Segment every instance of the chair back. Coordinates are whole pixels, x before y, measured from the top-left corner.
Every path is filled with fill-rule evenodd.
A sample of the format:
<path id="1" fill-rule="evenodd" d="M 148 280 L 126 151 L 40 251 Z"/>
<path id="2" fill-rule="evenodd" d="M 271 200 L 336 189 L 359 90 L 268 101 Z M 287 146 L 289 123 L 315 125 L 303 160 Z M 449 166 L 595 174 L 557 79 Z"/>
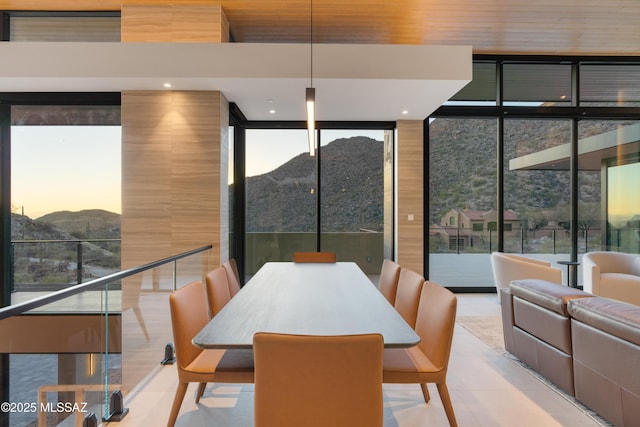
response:
<path id="1" fill-rule="evenodd" d="M 395 301 L 399 277 L 401 269 L 399 264 L 386 258 L 383 262 L 378 285 L 379 290 L 383 294 L 390 304 L 394 305 Z"/>
<path id="2" fill-rule="evenodd" d="M 335 263 L 337 259 L 335 252 L 294 252 L 293 257 L 293 261 L 297 263 Z"/>
<path id="3" fill-rule="evenodd" d="M 222 265 L 226 272 L 230 296 L 231 297 L 235 296 L 239 292 L 241 288 L 239 275 L 236 262 L 233 258 L 222 264 Z"/>
<path id="4" fill-rule="evenodd" d="M 596 251 L 592 252 L 584 253 L 583 260 L 585 264 L 589 261 L 599 267 L 599 273 L 612 273 L 635 274 L 634 267 L 634 263 L 640 267 L 640 263 L 636 261 L 639 259 L 639 255 L 633 254 L 610 251 Z M 640 274 L 640 271 L 636 272 Z"/>
<path id="5" fill-rule="evenodd" d="M 210 271 L 205 277 L 207 298 L 211 318 L 214 316 L 230 301 L 230 295 L 227 277 L 227 273 L 224 267 L 221 266 Z"/>
<path id="6" fill-rule="evenodd" d="M 203 350 L 193 345 L 191 341 L 196 334 L 206 325 L 209 320 L 208 310 L 206 302 L 206 293 L 202 282 L 196 281 L 172 292 L 169 298 L 170 309 L 175 351 L 179 369 L 185 369 Z"/>
<path id="7" fill-rule="evenodd" d="M 498 252 L 491 253 L 491 261 L 494 280 L 499 302 L 501 297 L 501 289 L 508 288 L 511 281 L 523 279 L 539 279 L 548 281 L 562 285 L 562 271 L 558 268 L 552 267 L 549 262 L 533 258 L 526 257 Z"/>
<path id="8" fill-rule="evenodd" d="M 425 280 L 423 276 L 409 269 L 402 268 L 400 272 L 394 306 L 398 312 L 412 328 L 415 326 L 422 286 Z"/>
<path id="9" fill-rule="evenodd" d="M 446 371 L 448 364 L 454 332 L 457 304 L 457 297 L 449 290 L 433 282 L 425 281 L 421 293 L 415 329 L 420 338 L 419 348 L 438 369 Z"/>
<path id="10" fill-rule="evenodd" d="M 383 337 L 379 334 L 340 336 L 309 336 L 256 333 L 253 342 L 255 368 L 254 419 L 256 427 L 346 427 L 361 426 L 374 427 L 383 425 L 382 365 L 383 351 Z"/>

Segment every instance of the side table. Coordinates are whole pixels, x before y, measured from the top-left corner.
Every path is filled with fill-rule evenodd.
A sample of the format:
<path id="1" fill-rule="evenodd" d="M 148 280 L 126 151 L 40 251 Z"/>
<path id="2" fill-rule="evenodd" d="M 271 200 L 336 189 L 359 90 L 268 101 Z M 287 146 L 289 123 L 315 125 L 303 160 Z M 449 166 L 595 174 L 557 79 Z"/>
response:
<path id="1" fill-rule="evenodd" d="M 580 262 L 576 261 L 557 261 L 557 264 L 564 265 L 568 266 L 567 267 L 567 285 L 570 287 L 577 288 L 577 283 L 573 283 L 572 276 L 573 278 L 572 272 L 572 268 L 578 268 L 576 267 L 580 265 Z"/>

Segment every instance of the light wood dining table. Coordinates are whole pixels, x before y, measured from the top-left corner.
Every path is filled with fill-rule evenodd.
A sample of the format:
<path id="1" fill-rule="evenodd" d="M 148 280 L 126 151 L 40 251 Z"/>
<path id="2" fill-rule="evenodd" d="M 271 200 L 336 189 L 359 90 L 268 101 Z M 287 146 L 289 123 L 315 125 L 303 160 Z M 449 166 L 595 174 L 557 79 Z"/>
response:
<path id="1" fill-rule="evenodd" d="M 309 335 L 344 335 L 377 333 L 382 334 L 386 348 L 412 347 L 420 341 L 419 337 L 356 264 L 351 262 L 317 263 L 269 262 L 265 264 L 230 301 L 192 340 L 195 346 L 208 349 L 252 348 L 253 335 L 258 332 Z"/>

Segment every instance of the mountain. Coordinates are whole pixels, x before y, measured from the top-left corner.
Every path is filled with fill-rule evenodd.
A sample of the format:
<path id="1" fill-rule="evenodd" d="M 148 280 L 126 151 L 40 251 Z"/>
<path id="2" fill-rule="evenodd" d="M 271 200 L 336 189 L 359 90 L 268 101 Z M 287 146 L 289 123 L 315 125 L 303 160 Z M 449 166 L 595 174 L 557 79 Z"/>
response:
<path id="1" fill-rule="evenodd" d="M 48 214 L 38 218 L 36 222 L 41 224 L 45 224 L 70 234 L 79 239 L 86 239 L 90 238 L 97 239 L 116 239 L 120 238 L 121 224 L 121 215 L 103 210 L 95 209 L 75 212 L 65 211 L 60 211 Z"/>
<path id="2" fill-rule="evenodd" d="M 468 207 L 474 210 L 488 211 L 496 207 L 496 119 L 436 119 L 429 126 L 430 146 L 429 180 L 430 200 L 429 222 L 439 223 L 442 215 L 452 208 L 462 209 Z M 527 211 L 549 210 L 570 203 L 570 178 L 568 170 L 537 170 L 509 172 L 507 163 L 504 182 L 505 209 L 511 209 L 521 214 Z M 505 120 L 504 138 L 505 144 L 504 161 L 570 142 L 570 129 L 567 121 L 514 120 Z M 600 203 L 600 171 L 579 171 L 580 202 Z M 581 138 L 615 129 L 620 122 L 591 121 L 581 123 L 579 130 Z"/>
<path id="3" fill-rule="evenodd" d="M 362 228 L 382 231 L 383 223 L 383 204 L 382 199 L 384 190 L 383 179 L 384 166 L 381 160 L 383 156 L 383 142 L 366 137 L 353 137 L 336 140 L 322 147 L 321 159 L 322 209 L 321 213 L 323 229 L 333 231 L 358 231 Z M 259 232 L 282 231 L 288 232 L 315 231 L 316 203 L 315 168 L 316 158 L 306 153 L 302 153 L 271 172 L 246 179 L 247 232 Z"/>

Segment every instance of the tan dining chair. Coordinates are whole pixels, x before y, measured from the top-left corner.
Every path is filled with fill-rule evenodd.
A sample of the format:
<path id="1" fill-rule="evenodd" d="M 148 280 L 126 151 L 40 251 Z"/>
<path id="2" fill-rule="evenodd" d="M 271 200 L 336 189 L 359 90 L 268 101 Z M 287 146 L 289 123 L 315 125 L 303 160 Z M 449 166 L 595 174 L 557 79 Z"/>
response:
<path id="1" fill-rule="evenodd" d="M 230 297 L 232 298 L 234 296 L 240 291 L 241 287 L 241 283 L 237 266 L 236 260 L 232 258 L 222 264 L 222 265 L 226 271 L 229 288 Z"/>
<path id="2" fill-rule="evenodd" d="M 422 287 L 415 329 L 421 340 L 417 346 L 406 349 L 384 349 L 383 383 L 416 383 L 420 384 L 426 404 L 430 399 L 426 383 L 435 383 L 450 425 L 457 426 L 455 415 L 446 383 L 446 379 L 455 323 L 457 304 L 457 298 L 452 292 L 441 286 L 432 282 L 425 281 Z"/>
<path id="3" fill-rule="evenodd" d="M 226 268 L 221 266 L 212 270 L 205 276 L 207 299 L 210 313 L 210 317 L 214 317 L 230 300 L 230 295 Z"/>
<path id="4" fill-rule="evenodd" d="M 255 427 L 346 427 L 361 426 L 374 427 L 383 425 L 382 364 L 383 340 L 381 334 L 373 334 L 342 336 L 320 336 L 286 335 L 270 333 L 256 333 L 253 340 L 255 367 L 254 417 Z"/>
<path id="5" fill-rule="evenodd" d="M 194 382 L 199 384 L 196 394 L 196 404 L 200 400 L 207 382 L 240 383 L 253 383 L 253 355 L 251 350 L 204 350 L 193 345 L 192 338 L 209 322 L 209 316 L 204 285 L 198 281 L 189 284 L 173 292 L 169 297 L 169 301 L 178 375 L 178 383 L 167 426 L 173 427 L 176 420 L 189 383 Z"/>
<path id="6" fill-rule="evenodd" d="M 394 305 L 395 301 L 399 277 L 401 269 L 400 265 L 393 261 L 388 259 L 385 259 L 382 264 L 380 276 L 378 284 L 378 288 L 388 301 L 390 304 Z"/>
<path id="7" fill-rule="evenodd" d="M 423 276 L 410 269 L 402 268 L 399 274 L 397 289 L 394 306 L 398 312 L 411 327 L 415 327 L 416 318 L 417 314 L 422 286 L 425 280 Z"/>
<path id="8" fill-rule="evenodd" d="M 293 261 L 297 263 L 335 263 L 337 259 L 335 252 L 294 252 L 293 257 Z"/>

